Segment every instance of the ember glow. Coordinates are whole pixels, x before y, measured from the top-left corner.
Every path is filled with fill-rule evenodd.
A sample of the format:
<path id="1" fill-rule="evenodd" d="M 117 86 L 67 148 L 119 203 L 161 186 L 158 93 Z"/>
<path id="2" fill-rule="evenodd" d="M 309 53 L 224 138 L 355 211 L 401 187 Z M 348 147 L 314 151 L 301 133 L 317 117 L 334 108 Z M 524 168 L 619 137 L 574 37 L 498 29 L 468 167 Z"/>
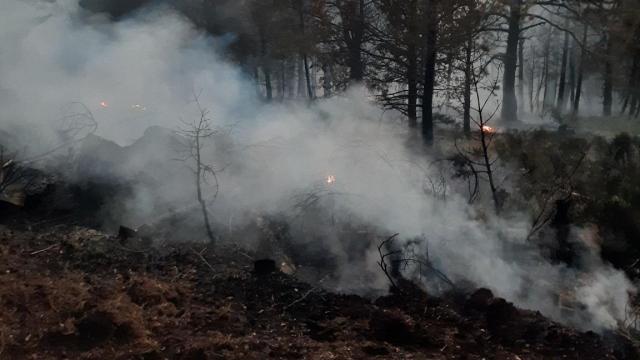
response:
<path id="1" fill-rule="evenodd" d="M 331 185 L 335 183 L 336 181 L 336 177 L 333 175 L 328 175 L 325 180 L 328 185 Z"/>
<path id="2" fill-rule="evenodd" d="M 100 104 L 101 107 L 106 108 L 109 106 L 107 102 L 105 101 L 101 101 Z"/>
<path id="3" fill-rule="evenodd" d="M 485 125 L 483 126 L 482 127 L 482 131 L 488 133 L 494 133 L 496 131 L 493 127 Z"/>

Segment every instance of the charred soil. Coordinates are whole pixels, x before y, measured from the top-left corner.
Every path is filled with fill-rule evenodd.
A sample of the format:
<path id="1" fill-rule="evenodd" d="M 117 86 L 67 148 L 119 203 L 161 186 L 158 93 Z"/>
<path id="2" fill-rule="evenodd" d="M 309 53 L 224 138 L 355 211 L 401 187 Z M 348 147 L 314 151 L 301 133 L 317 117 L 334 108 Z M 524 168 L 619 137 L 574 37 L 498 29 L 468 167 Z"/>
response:
<path id="1" fill-rule="evenodd" d="M 460 292 L 433 298 L 410 283 L 401 283 L 397 292 L 372 301 L 358 296 L 332 293 L 277 271 L 257 271 L 251 254 L 235 247 L 220 247 L 214 251 L 196 243 L 167 243 L 153 247 L 124 243 L 122 239 L 87 227 L 66 223 L 41 222 L 15 218 L 0 225 L 0 359 L 243 359 L 288 358 L 331 359 L 341 358 L 454 359 L 583 359 L 634 358 L 635 352 L 623 344 L 614 345 L 593 333 L 582 333 L 551 322 L 538 313 L 519 309 L 483 288 L 468 295 Z"/>

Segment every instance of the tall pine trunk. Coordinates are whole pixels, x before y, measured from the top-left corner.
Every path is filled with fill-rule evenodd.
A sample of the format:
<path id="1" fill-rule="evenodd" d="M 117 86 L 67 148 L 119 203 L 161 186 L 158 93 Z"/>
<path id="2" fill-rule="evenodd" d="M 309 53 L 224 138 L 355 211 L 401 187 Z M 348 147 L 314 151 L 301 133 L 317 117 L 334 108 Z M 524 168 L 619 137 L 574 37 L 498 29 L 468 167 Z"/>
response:
<path id="1" fill-rule="evenodd" d="M 570 103 L 569 101 L 570 107 L 573 102 L 575 98 L 576 71 L 576 55 L 575 40 L 570 48 L 568 65 L 569 77 L 568 84 L 570 92 Z"/>
<path id="2" fill-rule="evenodd" d="M 329 64 L 325 62 L 322 66 L 323 74 L 323 83 L 322 83 L 324 94 L 322 95 L 326 98 L 328 98 L 332 96 L 333 79 L 332 68 Z"/>
<path id="3" fill-rule="evenodd" d="M 534 87 L 535 73 L 537 65 L 534 57 L 532 56 L 530 68 L 529 73 L 529 105 L 530 113 L 533 114 L 534 112 Z M 535 47 L 532 46 L 531 54 L 535 54 Z"/>
<path id="4" fill-rule="evenodd" d="M 542 104 L 542 114 L 548 109 L 549 101 L 548 97 L 549 89 L 549 75 L 550 63 L 551 51 L 550 47 L 551 41 L 551 36 L 552 32 L 550 31 L 545 45 L 544 62 L 544 67 L 543 82 L 544 90 Z M 550 103 L 553 104 L 553 99 Z"/>
<path id="5" fill-rule="evenodd" d="M 347 46 L 348 56 L 349 77 L 352 82 L 361 82 L 364 77 L 364 66 L 362 53 L 362 49 L 365 32 L 365 9 L 366 5 L 365 0 L 349 0 L 342 6 L 354 6 L 352 14 L 344 8 L 342 15 L 343 27 L 343 36 Z"/>
<path id="6" fill-rule="evenodd" d="M 502 111 L 502 121 L 518 121 L 517 112 L 517 100 L 515 90 L 515 85 L 517 66 L 518 46 L 520 35 L 521 10 L 522 0 L 510 0 L 510 10 L 508 20 L 508 29 L 507 44 L 504 62 L 503 88 Z"/>
<path id="7" fill-rule="evenodd" d="M 521 103 L 522 107 L 524 106 L 524 46 L 525 42 L 522 38 L 519 40 L 518 53 L 518 99 Z"/>
<path id="8" fill-rule="evenodd" d="M 429 0 L 429 13 L 427 21 L 426 48 L 424 79 L 424 85 L 422 101 L 422 133 L 424 142 L 428 145 L 433 144 L 434 136 L 433 109 L 433 100 L 435 83 L 437 52 L 437 39 L 438 35 L 437 12 L 437 0 Z"/>
<path id="9" fill-rule="evenodd" d="M 407 50 L 407 73 L 408 95 L 407 103 L 408 107 L 407 112 L 409 128 L 413 129 L 417 128 L 417 110 L 418 88 L 418 65 L 417 38 L 416 34 L 417 30 L 416 16 L 417 10 L 417 0 L 410 0 L 410 12 L 408 20 L 409 38 L 409 42 Z"/>
<path id="10" fill-rule="evenodd" d="M 409 53 L 407 73 L 408 89 L 408 106 L 407 113 L 409 125 L 410 128 L 417 128 L 417 109 L 418 87 L 418 83 L 417 54 L 415 48 L 412 44 L 409 48 Z"/>
<path id="11" fill-rule="evenodd" d="M 582 44 L 580 59 L 577 74 L 575 94 L 575 97 L 572 110 L 572 113 L 575 117 L 578 113 L 581 99 L 583 78 L 584 74 L 584 69 L 586 58 L 586 45 L 588 30 L 588 26 L 585 22 L 583 29 Z"/>
<path id="12" fill-rule="evenodd" d="M 472 61 L 473 43 L 473 39 L 471 35 L 469 35 L 467 41 L 465 49 L 465 74 L 464 83 L 463 116 L 463 129 L 465 136 L 471 136 L 471 95 L 472 77 L 473 65 Z"/>
<path id="13" fill-rule="evenodd" d="M 286 63 L 285 59 L 280 61 L 279 86 L 279 101 L 282 102 L 284 101 L 286 94 Z"/>
<path id="14" fill-rule="evenodd" d="M 302 56 L 305 75 L 307 90 L 307 95 L 309 99 L 312 99 L 313 97 L 311 86 L 311 81 L 309 71 L 308 59 L 306 51 L 302 51 L 301 58 Z M 302 0 L 299 0 L 298 3 L 299 25 L 301 33 L 304 37 L 305 31 L 304 8 Z"/>
<path id="15" fill-rule="evenodd" d="M 560 74 L 558 93 L 556 106 L 558 110 L 562 112 L 565 106 L 565 98 L 566 76 L 567 65 L 569 46 L 569 34 L 565 31 L 564 38 L 564 43 L 563 45 L 562 56 Z"/>
<path id="16" fill-rule="evenodd" d="M 607 117 L 611 116 L 612 112 L 613 94 L 613 74 L 611 54 L 611 50 L 612 44 L 611 35 L 607 34 L 606 48 L 604 58 L 603 81 L 603 116 Z"/>
<path id="17" fill-rule="evenodd" d="M 314 96 L 312 88 L 311 78 L 309 69 L 308 58 L 306 54 L 303 54 L 303 60 L 305 75 L 307 91 L 307 95 L 310 100 L 312 100 Z"/>
<path id="18" fill-rule="evenodd" d="M 625 114 L 629 107 L 629 115 L 633 115 L 638 101 L 638 86 L 640 54 L 640 48 L 635 51 L 629 76 L 628 85 L 628 89 L 626 90 L 625 99 L 621 112 L 621 116 Z"/>
<path id="19" fill-rule="evenodd" d="M 268 55 L 267 46 L 267 41 L 264 35 L 265 34 L 261 34 L 261 50 L 263 65 L 262 63 L 262 68 L 265 79 L 266 100 L 271 101 L 273 97 L 272 83 L 271 76 L 270 60 Z"/>

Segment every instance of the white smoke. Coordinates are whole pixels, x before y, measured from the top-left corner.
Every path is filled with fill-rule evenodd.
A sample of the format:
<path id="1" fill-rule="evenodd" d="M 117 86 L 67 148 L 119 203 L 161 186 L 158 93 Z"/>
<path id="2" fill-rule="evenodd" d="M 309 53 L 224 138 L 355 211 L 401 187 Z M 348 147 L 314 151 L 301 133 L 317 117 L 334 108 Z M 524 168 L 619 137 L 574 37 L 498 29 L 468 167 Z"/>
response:
<path id="1" fill-rule="evenodd" d="M 192 98 L 198 93 L 200 103 L 211 111 L 211 117 L 219 127 L 229 126 L 231 139 L 224 155 L 210 153 L 213 162 L 230 165 L 219 174 L 220 192 L 216 214 L 278 212 L 291 208 L 294 195 L 318 188 L 329 193 L 336 216 L 353 216 L 388 233 L 401 233 L 401 239 L 423 238 L 416 250 L 429 253 L 436 266 L 454 280 L 468 280 L 491 289 L 519 305 L 539 310 L 550 317 L 587 328 L 614 328 L 623 318 L 628 295 L 634 288 L 625 275 L 596 259 L 587 265 L 592 274 L 587 281 L 580 281 L 575 271 L 550 263 L 525 241 L 529 225 L 525 216 L 486 217 L 469 207 L 463 197 L 450 190 L 443 199 L 424 190 L 429 179 L 438 179 L 439 170 L 428 157 L 409 150 L 405 143 L 408 134 L 370 101 L 366 90 L 356 87 L 339 97 L 316 102 L 312 107 L 288 104 L 262 105 L 256 95 L 255 86 L 234 66 L 219 59 L 216 40 L 196 31 L 188 21 L 167 9 L 147 9 L 132 18 L 113 24 L 101 17 L 85 13 L 74 1 L 2 0 L 0 10 L 0 129 L 30 139 L 27 151 L 36 152 L 56 142 L 55 130 L 70 101 L 86 104 L 99 124 L 97 134 L 123 145 L 132 144 L 151 124 L 173 129 L 198 116 Z M 141 186 L 125 208 L 132 218 L 154 217 L 165 204 L 192 197 L 192 179 L 171 158 L 168 142 L 159 147 L 147 147 L 135 157 L 119 159 L 132 175 L 144 169 L 158 183 L 154 189 Z M 350 245 L 327 235 L 326 248 L 343 260 L 338 285 L 341 289 L 384 288 L 388 284 L 376 268 L 376 249 L 366 244 L 358 270 L 348 261 Z M 571 289 L 586 304 L 587 319 L 562 314 L 555 296 L 565 288 Z M 336 182 L 327 191 L 326 176 L 335 176 Z M 162 167 L 173 168 L 168 174 Z"/>

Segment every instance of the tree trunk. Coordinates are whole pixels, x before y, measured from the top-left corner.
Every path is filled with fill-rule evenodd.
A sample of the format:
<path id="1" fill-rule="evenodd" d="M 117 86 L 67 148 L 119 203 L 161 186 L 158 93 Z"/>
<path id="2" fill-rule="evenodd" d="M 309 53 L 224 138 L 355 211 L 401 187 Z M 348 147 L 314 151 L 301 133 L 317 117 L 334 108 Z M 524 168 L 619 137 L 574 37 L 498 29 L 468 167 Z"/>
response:
<path id="1" fill-rule="evenodd" d="M 628 114 L 629 116 L 633 116 L 635 114 L 636 110 L 638 107 L 639 100 L 637 94 L 632 95 L 632 96 Z"/>
<path id="2" fill-rule="evenodd" d="M 349 58 L 350 78 L 353 82 L 359 82 L 363 81 L 364 73 L 362 61 L 362 55 L 361 50 L 359 45 L 354 45 L 350 50 Z"/>
<path id="3" fill-rule="evenodd" d="M 521 10 L 522 0 L 511 0 L 508 24 L 508 31 L 507 44 L 504 62 L 502 113 L 502 120 L 510 122 L 517 121 L 517 100 L 515 92 L 515 85 L 517 65 L 518 46 L 520 35 L 520 30 Z"/>
<path id="4" fill-rule="evenodd" d="M 307 89 L 307 93 L 309 100 L 313 99 L 313 96 L 311 88 L 311 83 L 309 71 L 308 60 L 306 52 L 302 50 L 302 56 L 304 69 Z M 303 1 L 299 0 L 298 2 L 299 24 L 301 33 L 304 37 L 305 31 L 304 10 Z"/>
<path id="5" fill-rule="evenodd" d="M 286 69 L 287 77 L 286 75 L 287 83 L 287 97 L 290 99 L 294 99 L 296 96 L 295 92 L 296 88 L 295 86 L 296 72 L 296 68 L 297 58 L 294 58 L 287 62 L 287 71 Z"/>
<path id="6" fill-rule="evenodd" d="M 613 74 L 611 54 L 611 49 L 612 43 L 611 36 L 607 34 L 607 42 L 604 61 L 603 86 L 603 116 L 607 117 L 611 116 L 612 112 L 613 92 Z"/>
<path id="7" fill-rule="evenodd" d="M 279 92 L 280 90 L 279 98 L 280 102 L 284 102 L 286 91 L 286 64 L 285 60 L 281 60 L 280 63 L 280 83 Z"/>
<path id="8" fill-rule="evenodd" d="M 633 103 L 636 97 L 636 89 L 638 73 L 638 53 L 637 51 L 633 59 L 632 65 L 630 71 L 628 83 L 628 87 L 625 93 L 625 99 L 620 113 L 624 116 L 630 103 L 632 107 L 636 106 Z M 629 112 L 632 114 L 633 109 Z"/>
<path id="9" fill-rule="evenodd" d="M 267 101 L 271 101 L 273 98 L 273 94 L 271 78 L 271 72 L 268 65 L 264 65 L 263 67 L 263 71 L 265 78 L 266 99 Z"/>
<path id="10" fill-rule="evenodd" d="M 261 39 L 261 52 L 263 65 L 262 68 L 265 79 L 266 100 L 271 101 L 273 97 L 271 77 L 270 60 L 268 56 L 267 45 L 267 41 L 264 35 L 265 34 L 261 34 L 260 41 Z"/>
<path id="11" fill-rule="evenodd" d="M 471 96 L 472 76 L 473 66 L 472 61 L 473 39 L 471 35 L 467 40 L 467 44 L 465 48 L 465 67 L 464 90 L 463 115 L 463 129 L 464 133 L 467 137 L 471 135 Z"/>
<path id="12" fill-rule="evenodd" d="M 315 90 L 317 86 L 318 71 L 318 67 L 314 65 L 316 60 L 317 59 L 309 58 L 309 63 L 310 63 L 309 67 L 310 79 L 310 88 L 311 98 L 314 99 L 316 98 L 316 94 Z"/>
<path id="13" fill-rule="evenodd" d="M 407 52 L 407 70 L 408 98 L 407 100 L 408 104 L 407 114 L 408 118 L 408 124 L 411 129 L 417 128 L 417 109 L 418 87 L 418 56 L 416 43 L 417 39 L 417 26 L 416 22 L 417 4 L 417 0 L 411 0 L 410 5 L 410 12 L 408 21 L 409 37 L 409 42 Z"/>
<path id="14" fill-rule="evenodd" d="M 565 106 L 565 97 L 566 75 L 567 63 L 569 47 L 569 34 L 565 31 L 564 38 L 564 43 L 563 45 L 562 56 L 560 74 L 558 93 L 556 106 L 558 110 L 562 112 Z"/>
<path id="15" fill-rule="evenodd" d="M 545 55 L 542 66 L 536 91 L 535 100 L 536 111 L 540 113 L 541 107 L 540 96 L 545 80 L 545 75 L 547 72 L 547 56 Z M 545 50 L 546 52 L 546 48 L 545 46 Z"/>
<path id="16" fill-rule="evenodd" d="M 418 74 L 417 67 L 417 56 L 415 46 L 411 45 L 409 47 L 409 54 L 407 71 L 408 91 L 408 108 L 407 112 L 409 127 L 413 129 L 417 127 L 417 111 L 418 83 L 417 78 Z"/>
<path id="17" fill-rule="evenodd" d="M 262 95 L 262 87 L 260 79 L 259 67 L 255 64 L 253 67 L 253 73 L 254 83 L 256 94 L 256 95 L 259 99 Z"/>
<path id="18" fill-rule="evenodd" d="M 307 94 L 309 99 L 311 100 L 315 97 L 314 96 L 312 89 L 311 79 L 308 62 L 308 58 L 306 54 L 303 54 L 303 60 L 305 75 L 307 90 Z"/>
<path id="19" fill-rule="evenodd" d="M 426 47 L 423 98 L 422 99 L 422 133 L 424 142 L 428 145 L 432 145 L 434 138 L 433 107 L 433 100 L 435 83 L 437 52 L 437 40 L 438 34 L 437 13 L 436 9 L 437 5 L 437 0 L 431 0 L 429 3 L 429 17 L 427 20 Z"/>
<path id="20" fill-rule="evenodd" d="M 322 95 L 326 98 L 328 98 L 332 96 L 332 86 L 333 81 L 332 76 L 332 70 L 331 66 L 327 63 L 324 63 L 322 67 L 323 73 L 323 85 L 322 83 L 324 94 Z"/>
<path id="21" fill-rule="evenodd" d="M 524 106 L 524 44 L 525 40 L 521 38 L 519 41 L 518 52 L 518 64 L 519 62 L 518 69 L 518 99 L 522 105 L 521 110 Z"/>
<path id="22" fill-rule="evenodd" d="M 201 153 L 202 147 L 200 141 L 200 134 L 201 128 L 199 128 L 197 133 L 195 137 L 196 165 L 196 184 L 197 200 L 200 205 L 203 216 L 203 220 L 205 227 L 206 233 L 208 237 L 211 244 L 214 245 L 215 243 L 215 237 L 213 233 L 209 218 L 209 215 L 206 203 L 202 193 L 203 165 L 201 157 Z"/>
<path id="23" fill-rule="evenodd" d="M 586 57 L 586 45 L 588 30 L 588 26 L 589 25 L 585 24 L 583 30 L 582 42 L 582 46 L 579 64 L 577 72 L 576 86 L 575 95 L 572 112 L 574 117 L 578 114 L 580 103 L 582 91 L 582 85 L 583 81 L 584 69 Z"/>
<path id="24" fill-rule="evenodd" d="M 568 83 L 570 91 L 570 100 L 569 104 L 571 105 L 575 98 L 575 94 L 576 72 L 575 63 L 576 53 L 575 42 L 573 42 L 569 53 L 569 60 L 568 64 L 569 68 L 569 81 Z"/>
<path id="25" fill-rule="evenodd" d="M 305 82 L 305 75 L 304 62 L 302 54 L 300 54 L 300 58 L 296 61 L 297 79 L 297 95 L 299 98 L 303 98 L 307 96 L 307 94 Z"/>
<path id="26" fill-rule="evenodd" d="M 633 116 L 640 107 L 640 66 L 640 47 L 636 44 L 636 49 L 634 53 L 632 69 L 632 73 L 630 81 L 631 85 L 629 90 L 629 94 L 631 103 L 629 110 L 629 116 Z M 640 27 L 637 27 L 634 35 L 634 39 L 640 39 Z"/>
<path id="27" fill-rule="evenodd" d="M 638 50 L 634 59 L 632 74 L 632 79 L 630 79 L 630 85 L 629 94 L 630 102 L 628 115 L 633 117 L 639 107 L 640 109 L 640 89 L 638 88 L 640 77 L 640 50 Z"/>
<path id="28" fill-rule="evenodd" d="M 535 57 L 532 55 L 535 54 L 535 48 L 533 45 L 531 48 L 531 52 L 532 56 L 530 69 L 529 74 L 529 105 L 530 113 L 533 114 L 534 112 L 534 85 L 536 65 Z"/>
<path id="29" fill-rule="evenodd" d="M 487 137 L 487 133 L 484 129 L 486 122 L 482 119 L 482 115 L 479 115 L 480 119 L 480 140 L 482 152 L 483 160 L 483 164 L 492 195 L 493 200 L 496 213 L 500 213 L 502 205 L 498 194 L 498 188 L 495 182 L 493 169 L 492 167 L 493 161 L 491 161 L 489 154 L 489 146 L 492 140 L 491 137 Z"/>
<path id="30" fill-rule="evenodd" d="M 362 44 L 364 40 L 365 26 L 365 0 L 349 0 L 342 4 L 348 8 L 341 8 L 341 16 L 343 24 L 343 35 L 345 43 L 347 47 L 348 55 L 349 79 L 353 82 L 361 82 L 364 77 L 364 66 L 362 56 Z M 355 7 L 349 10 L 350 5 Z"/>
<path id="31" fill-rule="evenodd" d="M 543 82 L 544 90 L 542 104 L 542 114 L 547 110 L 549 104 L 548 95 L 549 85 L 548 87 L 549 79 L 550 57 L 551 53 L 550 48 L 551 40 L 550 42 L 551 37 L 551 33 L 550 31 L 545 48 L 544 63 L 544 67 Z M 553 100 L 551 102 L 553 105 Z"/>

